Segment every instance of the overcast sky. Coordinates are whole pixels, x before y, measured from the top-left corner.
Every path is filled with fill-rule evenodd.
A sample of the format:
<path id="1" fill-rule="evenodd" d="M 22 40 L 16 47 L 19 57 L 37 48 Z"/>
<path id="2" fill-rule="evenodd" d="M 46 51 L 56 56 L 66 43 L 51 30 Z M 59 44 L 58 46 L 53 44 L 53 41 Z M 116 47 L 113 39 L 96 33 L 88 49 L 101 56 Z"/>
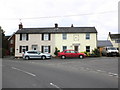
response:
<path id="1" fill-rule="evenodd" d="M 74 26 L 75 27 L 91 27 L 95 26 L 98 32 L 98 39 L 101 40 L 106 40 L 109 32 L 114 33 L 118 33 L 118 3 L 120 0 L 0 0 L 0 25 L 5 32 L 6 35 L 10 35 L 18 30 L 18 24 L 21 22 L 23 23 L 23 27 L 25 28 L 29 28 L 34 27 L 32 28 L 43 27 L 54 27 L 54 24 L 57 23 L 59 27 L 70 27 L 72 23 Z"/>

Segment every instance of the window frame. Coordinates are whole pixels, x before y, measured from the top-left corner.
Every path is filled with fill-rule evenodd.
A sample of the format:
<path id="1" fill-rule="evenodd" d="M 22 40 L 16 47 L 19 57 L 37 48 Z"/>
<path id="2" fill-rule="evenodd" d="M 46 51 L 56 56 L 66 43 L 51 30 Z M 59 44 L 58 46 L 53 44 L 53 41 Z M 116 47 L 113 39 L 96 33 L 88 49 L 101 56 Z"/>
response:
<path id="1" fill-rule="evenodd" d="M 28 32 L 27 35 L 25 32 L 24 34 L 20 34 L 20 41 L 26 41 L 30 38 L 27 36 L 29 36 Z"/>
<path id="2" fill-rule="evenodd" d="M 86 46 L 86 52 L 90 52 L 90 46 Z"/>
<path id="3" fill-rule="evenodd" d="M 63 51 L 66 50 L 67 48 L 67 46 L 62 46 L 62 49 Z M 65 48 L 66 48 L 66 49 L 65 49 Z"/>
<path id="4" fill-rule="evenodd" d="M 51 47 L 49 46 L 41 46 L 41 52 L 43 53 L 51 53 Z M 46 52 L 45 48 L 47 48 L 47 52 Z"/>
<path id="5" fill-rule="evenodd" d="M 90 40 L 90 33 L 86 33 L 86 40 Z"/>
<path id="6" fill-rule="evenodd" d="M 67 33 L 63 33 L 62 35 L 62 39 L 65 40 L 67 40 Z"/>
<path id="7" fill-rule="evenodd" d="M 28 51 L 28 46 L 20 46 L 19 49 L 19 53 L 21 53 L 27 51 Z"/>

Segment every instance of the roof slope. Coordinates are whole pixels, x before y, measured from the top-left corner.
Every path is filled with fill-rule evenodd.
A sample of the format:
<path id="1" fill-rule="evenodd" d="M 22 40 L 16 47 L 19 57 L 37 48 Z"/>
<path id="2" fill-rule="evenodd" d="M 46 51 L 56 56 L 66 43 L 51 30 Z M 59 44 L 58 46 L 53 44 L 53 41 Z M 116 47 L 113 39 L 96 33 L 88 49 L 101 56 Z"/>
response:
<path id="1" fill-rule="evenodd" d="M 96 46 L 101 47 L 113 46 L 111 42 L 108 40 L 98 40 L 98 45 Z"/>
<path id="2" fill-rule="evenodd" d="M 47 33 L 97 33 L 97 31 L 95 27 L 60 27 L 56 28 L 24 28 L 17 31 L 16 34 L 25 33 L 34 34 Z"/>
<path id="3" fill-rule="evenodd" d="M 120 34 L 110 34 L 110 38 L 113 39 L 120 39 Z"/>

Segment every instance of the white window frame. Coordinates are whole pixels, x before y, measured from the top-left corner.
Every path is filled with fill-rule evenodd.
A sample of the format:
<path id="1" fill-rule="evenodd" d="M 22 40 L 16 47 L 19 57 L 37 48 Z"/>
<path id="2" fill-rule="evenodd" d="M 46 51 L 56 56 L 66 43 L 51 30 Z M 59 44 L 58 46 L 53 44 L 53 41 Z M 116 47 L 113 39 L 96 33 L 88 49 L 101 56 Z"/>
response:
<path id="1" fill-rule="evenodd" d="M 49 53 L 49 46 L 44 46 L 43 50 L 45 54 L 46 53 Z"/>
<path id="2" fill-rule="evenodd" d="M 90 38 L 90 33 L 86 33 L 86 40 L 89 40 Z"/>
<path id="3" fill-rule="evenodd" d="M 13 44 L 13 40 L 10 40 L 10 44 Z"/>
<path id="4" fill-rule="evenodd" d="M 22 51 L 21 49 L 22 53 L 25 49 L 26 52 L 26 46 L 22 46 Z"/>
<path id="5" fill-rule="evenodd" d="M 44 34 L 44 40 L 49 40 L 49 34 Z"/>
<path id="6" fill-rule="evenodd" d="M 87 51 L 88 50 L 89 50 L 90 53 L 90 46 L 87 46 L 86 47 L 86 53 Z M 89 49 L 88 49 L 87 48 L 88 47 L 89 47 Z"/>
<path id="7" fill-rule="evenodd" d="M 68 34 L 64 33 L 62 35 L 63 40 L 67 40 L 67 35 Z"/>
<path id="8" fill-rule="evenodd" d="M 62 46 L 63 51 L 67 49 L 67 48 L 67 46 Z M 66 49 L 64 49 L 65 47 L 66 47 Z"/>
<path id="9" fill-rule="evenodd" d="M 22 40 L 26 40 L 27 38 L 27 34 L 22 34 Z"/>

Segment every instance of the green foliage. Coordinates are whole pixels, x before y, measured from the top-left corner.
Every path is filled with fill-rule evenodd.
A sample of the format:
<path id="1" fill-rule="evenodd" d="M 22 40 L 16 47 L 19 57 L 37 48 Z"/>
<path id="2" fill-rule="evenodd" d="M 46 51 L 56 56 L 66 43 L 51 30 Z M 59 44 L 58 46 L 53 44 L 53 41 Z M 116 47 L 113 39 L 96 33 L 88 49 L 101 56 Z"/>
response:
<path id="1" fill-rule="evenodd" d="M 54 55 L 58 56 L 57 55 L 59 54 L 57 53 L 61 51 L 57 49 L 59 48 L 55 47 L 55 50 Z"/>
<path id="2" fill-rule="evenodd" d="M 100 51 L 99 50 L 95 48 L 96 49 L 92 50 L 92 54 L 90 55 L 94 56 L 98 56 L 99 58 L 100 54 Z"/>
<path id="3" fill-rule="evenodd" d="M 90 53 L 85 51 L 83 52 L 79 52 L 82 53 L 86 54 L 86 56 L 90 56 Z"/>

